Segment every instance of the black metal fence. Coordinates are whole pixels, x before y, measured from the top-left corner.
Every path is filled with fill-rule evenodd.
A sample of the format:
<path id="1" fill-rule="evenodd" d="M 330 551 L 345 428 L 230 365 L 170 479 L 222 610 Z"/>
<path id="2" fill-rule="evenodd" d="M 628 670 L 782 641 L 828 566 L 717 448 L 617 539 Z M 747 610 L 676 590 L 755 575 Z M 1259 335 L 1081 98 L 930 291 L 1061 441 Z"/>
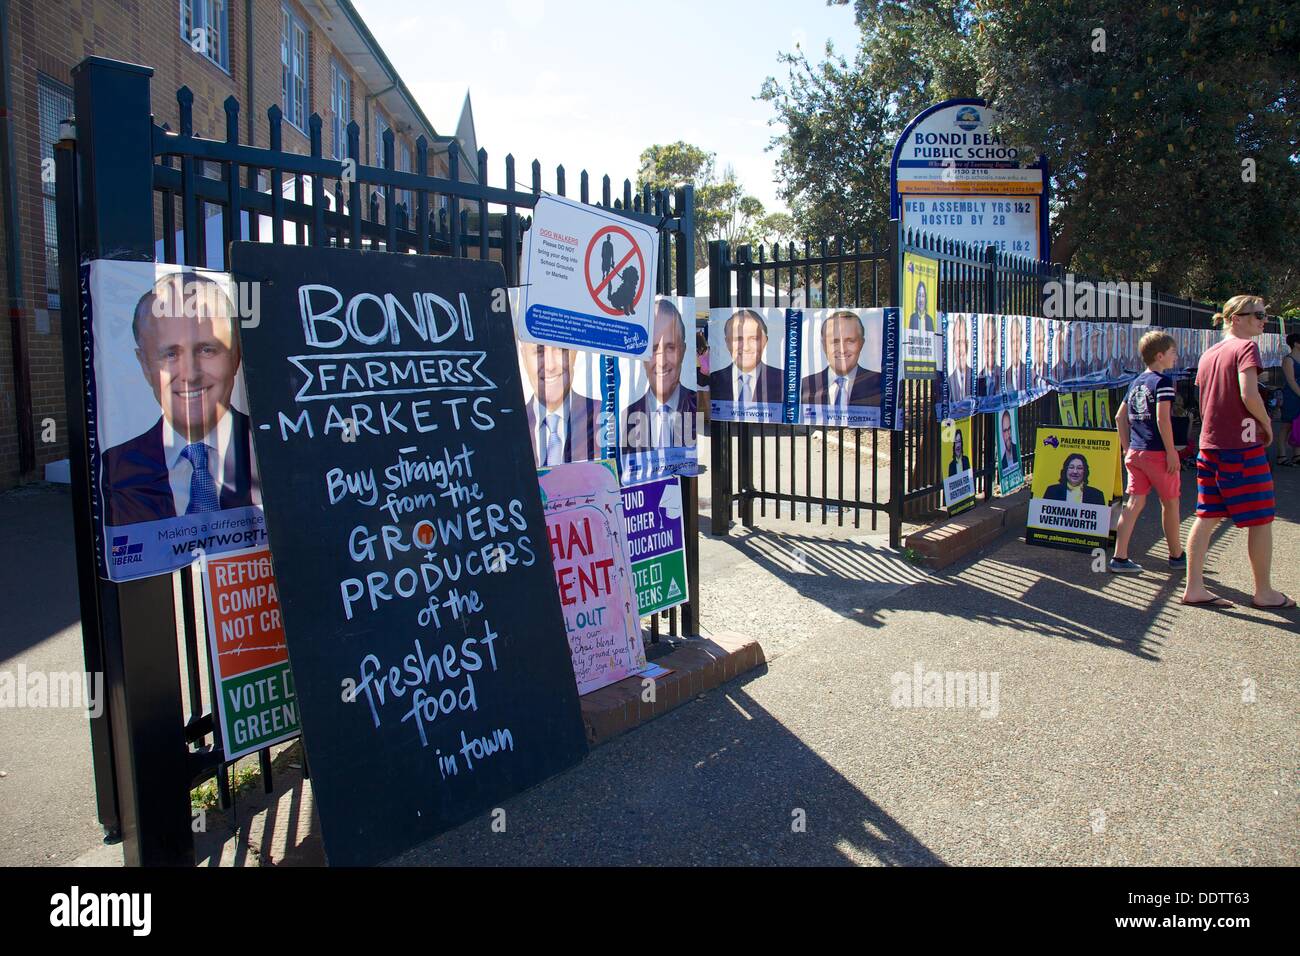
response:
<path id="1" fill-rule="evenodd" d="M 491 185 L 487 151 L 478 152 L 476 182 L 462 179 L 457 149 L 449 150 L 447 177 L 429 175 L 429 143 L 417 140 L 414 172 L 395 170 L 390 130 L 385 132 L 384 166 L 355 165 L 354 171 L 322 155 L 321 118 L 309 118 L 310 153 L 283 152 L 279 107 L 267 111 L 269 149 L 239 143 L 239 102 L 225 100 L 226 139 L 210 140 L 194 135 L 192 91 L 178 90 L 179 130 L 175 132 L 152 123 L 149 69 L 93 56 L 75 68 L 75 136 L 61 139 L 56 150 L 61 288 L 69 317 L 79 315 L 79 263 L 103 257 L 224 268 L 227 243 L 240 239 L 501 260 L 509 284 L 517 285 L 521 237 L 531 222 L 523 216 L 543 193 L 541 164 L 532 162 L 528 184 L 517 183 L 514 157 L 505 156 L 503 184 Z M 78 320 L 64 322 L 64 352 L 78 572 L 87 669 L 104 672 L 109 706 L 91 728 L 99 817 L 108 835 L 123 837 L 127 865 L 193 863 L 189 790 L 215 775 L 223 804 L 229 801 L 227 765 L 213 709 L 213 688 L 202 631 L 202 596 L 190 570 L 115 585 L 97 578 L 92 531 L 92 478 L 82 369 L 88 357 Z M 635 192 L 624 180 L 621 197 L 612 197 L 609 177 L 603 177 L 598 204 L 661 232 L 658 293 L 694 295 L 694 229 L 692 189 Z M 683 478 L 689 603 L 649 620 L 652 643 L 660 634 L 699 633 L 698 495 L 697 478 Z M 348 125 L 349 155 L 360 157 L 358 125 Z M 591 203 L 589 175 L 580 172 L 579 199 Z M 270 752 L 260 752 L 265 786 L 270 787 Z M 558 167 L 554 193 L 566 195 L 566 171 Z"/>
<path id="2" fill-rule="evenodd" d="M 1134 301 L 1137 291 L 1082 275 L 1067 274 L 1063 267 L 906 229 L 895 221 L 888 237 L 869 240 L 838 238 L 813 242 L 731 247 L 725 242 L 710 242 L 710 306 L 862 307 L 901 306 L 900 266 L 904 253 L 917 253 L 938 261 L 937 311 L 1000 313 L 1052 317 L 1053 298 L 1086 281 L 1105 291 L 1109 314 L 1089 321 L 1126 321 L 1144 307 L 1151 324 L 1172 327 L 1209 328 L 1213 306 L 1152 290 L 1150 300 Z M 734 514 L 746 527 L 753 525 L 755 515 L 776 517 L 861 528 L 865 517 L 874 531 L 884 515 L 892 548 L 900 546 L 903 520 L 924 518 L 938 509 L 942 487 L 940 427 L 936 414 L 937 381 L 902 380 L 897 398 L 905 410 L 903 431 L 717 421 L 711 422 L 712 532 L 725 536 Z M 992 416 L 980 416 L 981 425 L 972 431 L 976 493 L 991 498 L 996 474 Z M 1032 434 L 1040 424 L 1060 424 L 1056 396 L 1051 393 L 1018 409 L 1020 434 Z M 1027 479 L 1033 475 L 1034 442 L 1021 442 L 1022 467 Z"/>

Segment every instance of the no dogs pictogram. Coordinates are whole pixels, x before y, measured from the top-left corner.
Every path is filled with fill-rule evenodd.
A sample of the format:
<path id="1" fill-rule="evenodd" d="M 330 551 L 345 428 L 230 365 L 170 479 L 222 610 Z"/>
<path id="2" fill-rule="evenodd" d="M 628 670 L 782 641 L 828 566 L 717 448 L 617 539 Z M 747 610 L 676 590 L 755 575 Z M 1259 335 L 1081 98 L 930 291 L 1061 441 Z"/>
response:
<path id="1" fill-rule="evenodd" d="M 586 250 L 584 261 L 584 272 L 588 290 L 594 302 L 605 313 L 612 316 L 633 315 L 644 291 L 646 271 L 644 256 L 638 244 L 629 231 L 617 225 L 610 225 L 602 228 L 594 234 Z M 600 256 L 598 260 L 592 261 L 598 250 Z M 618 242 L 619 237 L 627 243 Z"/>

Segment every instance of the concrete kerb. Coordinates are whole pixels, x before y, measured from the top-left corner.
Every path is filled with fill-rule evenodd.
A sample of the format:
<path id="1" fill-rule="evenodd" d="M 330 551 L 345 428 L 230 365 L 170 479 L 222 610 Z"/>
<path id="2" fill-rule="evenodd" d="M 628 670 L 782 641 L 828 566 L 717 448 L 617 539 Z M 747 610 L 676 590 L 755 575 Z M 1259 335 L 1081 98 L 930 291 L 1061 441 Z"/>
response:
<path id="1" fill-rule="evenodd" d="M 1029 488 L 1023 488 L 1012 495 L 983 502 L 966 512 L 905 535 L 904 545 L 921 555 L 927 567 L 935 570 L 944 568 L 976 552 L 995 541 L 1008 529 L 1020 530 L 1027 519 L 1030 496 Z"/>

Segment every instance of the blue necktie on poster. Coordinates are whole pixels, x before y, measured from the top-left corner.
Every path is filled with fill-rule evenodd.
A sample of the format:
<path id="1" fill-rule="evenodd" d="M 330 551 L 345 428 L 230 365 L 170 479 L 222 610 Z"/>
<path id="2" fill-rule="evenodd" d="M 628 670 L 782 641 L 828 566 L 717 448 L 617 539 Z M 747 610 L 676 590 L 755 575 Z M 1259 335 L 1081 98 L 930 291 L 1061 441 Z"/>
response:
<path id="1" fill-rule="evenodd" d="M 209 450 L 206 444 L 200 442 L 187 445 L 182 454 L 193 466 L 193 471 L 190 484 L 190 495 L 186 514 L 206 513 L 218 510 L 219 503 L 214 480 L 209 467 Z"/>

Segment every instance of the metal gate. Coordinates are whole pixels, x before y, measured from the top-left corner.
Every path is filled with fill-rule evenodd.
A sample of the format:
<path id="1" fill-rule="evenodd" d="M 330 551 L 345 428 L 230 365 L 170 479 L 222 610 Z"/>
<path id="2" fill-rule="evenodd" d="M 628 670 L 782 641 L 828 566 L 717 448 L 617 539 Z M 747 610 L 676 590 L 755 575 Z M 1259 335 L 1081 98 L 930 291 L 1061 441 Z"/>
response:
<path id="1" fill-rule="evenodd" d="M 201 594 L 190 570 L 115 585 L 97 577 L 92 519 L 92 471 L 84 389 L 88 354 L 80 325 L 79 264 L 94 259 L 154 261 L 223 268 L 229 241 L 260 238 L 263 223 L 270 222 L 272 241 L 501 260 L 509 283 L 517 285 L 521 237 L 530 223 L 523 216 L 543 193 L 541 163 L 532 162 L 528 184 L 517 184 L 514 157 L 504 158 L 504 185 L 490 186 L 488 154 L 478 151 L 476 181 L 462 181 L 459 150 L 449 149 L 447 178 L 428 175 L 430 146 L 423 136 L 417 142 L 414 172 L 396 171 L 391 130 L 384 132 L 384 166 L 355 165 L 355 175 L 345 178 L 343 163 L 322 156 L 321 117 L 311 115 L 309 155 L 281 151 L 281 110 L 267 110 L 269 149 L 239 143 L 239 101 L 225 100 L 226 138 L 214 141 L 193 135 L 193 94 L 185 87 L 176 92 L 181 127 L 177 133 L 152 123 L 149 68 L 91 56 L 73 71 L 75 123 L 66 124 L 56 152 L 60 282 L 65 307 L 64 356 L 78 580 L 87 671 L 104 673 L 109 707 L 90 723 L 99 818 L 108 836 L 123 838 L 127 865 L 194 863 L 189 790 L 214 775 L 227 802 L 227 769 L 206 671 Z M 621 198 L 612 198 L 610 178 L 604 177 L 598 204 L 661 232 L 658 293 L 694 295 L 693 189 L 638 193 L 624 180 Z M 694 635 L 699 631 L 697 478 L 683 478 L 689 603 L 648 622 L 653 643 L 661 631 Z M 362 156 L 356 122 L 347 128 L 349 156 Z M 220 249 L 208 249 L 207 228 L 220 224 Z M 260 752 L 264 783 L 270 789 L 270 751 Z M 589 174 L 581 172 L 579 199 L 589 204 Z M 566 194 L 565 169 L 557 167 L 555 193 Z"/>

